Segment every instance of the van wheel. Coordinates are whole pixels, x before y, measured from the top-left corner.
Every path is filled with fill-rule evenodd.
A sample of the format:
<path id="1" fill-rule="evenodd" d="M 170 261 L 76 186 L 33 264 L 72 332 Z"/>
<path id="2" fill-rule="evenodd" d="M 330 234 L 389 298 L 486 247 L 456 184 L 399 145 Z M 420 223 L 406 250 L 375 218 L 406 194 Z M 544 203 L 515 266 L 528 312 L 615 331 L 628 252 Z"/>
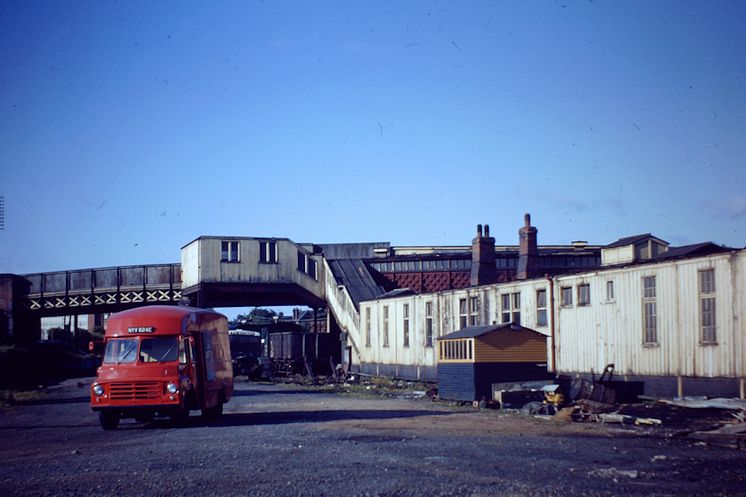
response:
<path id="1" fill-rule="evenodd" d="M 222 416 L 223 412 L 223 402 L 221 398 L 215 406 L 208 408 L 202 409 L 202 416 L 209 420 L 214 421 L 218 419 Z"/>
<path id="2" fill-rule="evenodd" d="M 181 406 L 170 418 L 173 424 L 177 426 L 181 426 L 182 427 L 186 425 L 188 421 L 190 412 L 189 408 L 185 406 Z"/>
<path id="3" fill-rule="evenodd" d="M 99 411 L 99 421 L 101 425 L 104 430 L 114 430 L 118 427 L 120 419 L 120 415 L 118 412 L 108 411 Z"/>

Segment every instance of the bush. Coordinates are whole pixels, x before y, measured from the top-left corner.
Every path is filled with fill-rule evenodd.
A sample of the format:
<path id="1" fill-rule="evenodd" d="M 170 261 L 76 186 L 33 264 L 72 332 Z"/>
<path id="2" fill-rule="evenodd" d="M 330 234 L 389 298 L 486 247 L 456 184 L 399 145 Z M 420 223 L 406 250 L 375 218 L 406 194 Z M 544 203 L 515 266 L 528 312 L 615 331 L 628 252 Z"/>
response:
<path id="1" fill-rule="evenodd" d="M 89 354 L 84 353 L 65 342 L 47 341 L 24 347 L 15 345 L 7 346 L 0 346 L 0 388 L 30 388 L 42 384 L 46 384 L 67 378 L 94 374 L 97 365 L 93 357 Z"/>

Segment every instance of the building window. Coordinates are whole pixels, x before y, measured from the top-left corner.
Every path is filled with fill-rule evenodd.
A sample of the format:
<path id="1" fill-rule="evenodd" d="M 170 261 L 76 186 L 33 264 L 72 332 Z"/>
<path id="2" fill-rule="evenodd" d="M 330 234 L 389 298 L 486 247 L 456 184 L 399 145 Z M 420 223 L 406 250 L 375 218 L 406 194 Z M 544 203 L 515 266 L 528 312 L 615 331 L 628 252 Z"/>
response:
<path id="1" fill-rule="evenodd" d="M 260 262 L 265 263 L 278 263 L 277 245 L 276 241 L 260 241 Z"/>
<path id="2" fill-rule="evenodd" d="M 643 297 L 642 301 L 643 311 L 643 329 L 644 333 L 643 340 L 643 344 L 657 344 L 657 316 L 656 293 L 656 279 L 654 275 L 647 277 L 643 277 Z"/>
<path id="3" fill-rule="evenodd" d="M 389 306 L 383 306 L 383 347 L 389 347 Z"/>
<path id="4" fill-rule="evenodd" d="M 561 306 L 566 307 L 571 307 L 573 304 L 573 298 L 572 287 L 561 287 Z"/>
<path id="5" fill-rule="evenodd" d="M 365 347 L 371 347 L 371 310 L 369 306 L 365 310 Z"/>
<path id="6" fill-rule="evenodd" d="M 547 308 L 546 289 L 541 289 L 536 292 L 537 300 L 537 326 L 545 326 L 548 324 L 547 315 Z"/>
<path id="7" fill-rule="evenodd" d="M 403 304 L 403 320 L 402 324 L 403 328 L 403 347 L 409 347 L 410 332 L 409 323 L 409 304 Z"/>
<path id="8" fill-rule="evenodd" d="M 315 260 L 309 255 L 304 252 L 299 250 L 297 259 L 298 263 L 297 269 L 302 272 L 306 274 L 314 279 L 317 279 L 317 264 Z"/>
<path id="9" fill-rule="evenodd" d="M 459 299 L 459 320 L 460 328 L 465 328 L 468 323 L 468 314 L 467 299 L 463 298 L 464 299 Z"/>
<path id="10" fill-rule="evenodd" d="M 701 342 L 708 344 L 716 343 L 716 316 L 715 279 L 714 270 L 711 269 L 707 270 L 699 271 L 699 286 L 700 316 Z"/>
<path id="11" fill-rule="evenodd" d="M 469 326 L 475 326 L 479 324 L 478 316 L 479 312 L 479 298 L 475 296 L 469 298 Z"/>
<path id="12" fill-rule="evenodd" d="M 578 306 L 587 306 L 591 304 L 590 295 L 590 285 L 587 283 L 583 284 L 578 284 Z"/>
<path id="13" fill-rule="evenodd" d="M 239 262 L 239 241 L 221 241 L 221 262 Z"/>
<path id="14" fill-rule="evenodd" d="M 606 283 L 606 300 L 610 302 L 615 300 L 614 281 L 609 279 Z"/>
<path id="15" fill-rule="evenodd" d="M 314 279 L 318 279 L 317 266 L 317 261 L 313 259 L 309 256 L 308 258 L 307 265 L 307 270 L 306 274 L 307 274 Z"/>
<path id="16" fill-rule="evenodd" d="M 520 292 L 505 294 L 501 294 L 501 319 L 502 323 L 512 323 L 520 325 Z"/>
<path id="17" fill-rule="evenodd" d="M 439 349 L 439 361 L 473 361 L 473 339 L 468 338 L 466 339 L 461 339 L 441 341 Z"/>
<path id="18" fill-rule="evenodd" d="M 425 347 L 433 347 L 433 302 L 426 302 L 425 307 Z"/>

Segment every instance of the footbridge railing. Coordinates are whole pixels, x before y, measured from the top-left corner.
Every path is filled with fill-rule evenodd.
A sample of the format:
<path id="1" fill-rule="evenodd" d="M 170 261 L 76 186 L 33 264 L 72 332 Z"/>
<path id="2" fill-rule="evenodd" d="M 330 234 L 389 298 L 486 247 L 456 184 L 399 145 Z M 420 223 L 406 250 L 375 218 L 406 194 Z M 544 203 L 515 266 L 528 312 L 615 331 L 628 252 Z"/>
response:
<path id="1" fill-rule="evenodd" d="M 359 339 L 360 327 L 360 321 L 359 312 L 354 303 L 348 291 L 343 285 L 339 285 L 327 261 L 324 258 L 323 262 L 325 289 L 325 296 L 330 310 L 336 319 L 342 330 L 347 333 L 347 338 L 352 348 L 356 355 L 355 362 L 359 364 L 360 358 L 360 351 L 357 345 Z"/>
<path id="2" fill-rule="evenodd" d="M 44 314 L 53 314 L 61 311 L 80 314 L 87 312 L 103 312 L 150 303 L 176 304 L 181 300 L 181 270 L 179 263 L 83 269 L 22 275 L 31 285 L 23 305 L 28 311 Z"/>

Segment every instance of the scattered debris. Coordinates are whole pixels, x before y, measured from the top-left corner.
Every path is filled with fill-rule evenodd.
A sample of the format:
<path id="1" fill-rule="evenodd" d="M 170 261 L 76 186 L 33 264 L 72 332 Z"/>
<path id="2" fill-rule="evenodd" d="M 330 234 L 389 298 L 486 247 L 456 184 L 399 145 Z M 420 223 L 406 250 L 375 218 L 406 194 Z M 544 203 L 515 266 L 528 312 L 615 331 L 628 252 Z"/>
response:
<path id="1" fill-rule="evenodd" d="M 746 399 L 724 398 L 715 398 L 709 399 L 705 397 L 684 397 L 670 400 L 662 399 L 659 401 L 670 405 L 691 408 L 711 408 L 735 410 L 746 410 Z"/>
<path id="2" fill-rule="evenodd" d="M 635 470 L 622 470 L 615 468 L 600 468 L 592 470 L 587 474 L 590 476 L 594 476 L 606 478 L 611 478 L 615 480 L 620 477 L 635 479 L 639 477 L 639 471 Z"/>
<path id="3" fill-rule="evenodd" d="M 503 409 L 520 409 L 530 403 L 539 402 L 539 403 L 545 399 L 545 393 L 540 390 L 519 390 L 515 391 L 500 391 L 496 392 L 495 399 Z"/>
<path id="4" fill-rule="evenodd" d="M 716 446 L 746 450 L 746 428 L 741 431 L 736 431 L 730 427 L 737 426 L 739 427 L 743 425 L 726 425 L 716 430 L 708 431 L 698 431 L 694 432 L 689 435 L 690 439 Z"/>
<path id="5" fill-rule="evenodd" d="M 555 415 L 558 410 L 557 406 L 551 403 L 539 402 L 534 401 L 526 404 L 522 407 L 520 413 L 528 415 Z"/>

